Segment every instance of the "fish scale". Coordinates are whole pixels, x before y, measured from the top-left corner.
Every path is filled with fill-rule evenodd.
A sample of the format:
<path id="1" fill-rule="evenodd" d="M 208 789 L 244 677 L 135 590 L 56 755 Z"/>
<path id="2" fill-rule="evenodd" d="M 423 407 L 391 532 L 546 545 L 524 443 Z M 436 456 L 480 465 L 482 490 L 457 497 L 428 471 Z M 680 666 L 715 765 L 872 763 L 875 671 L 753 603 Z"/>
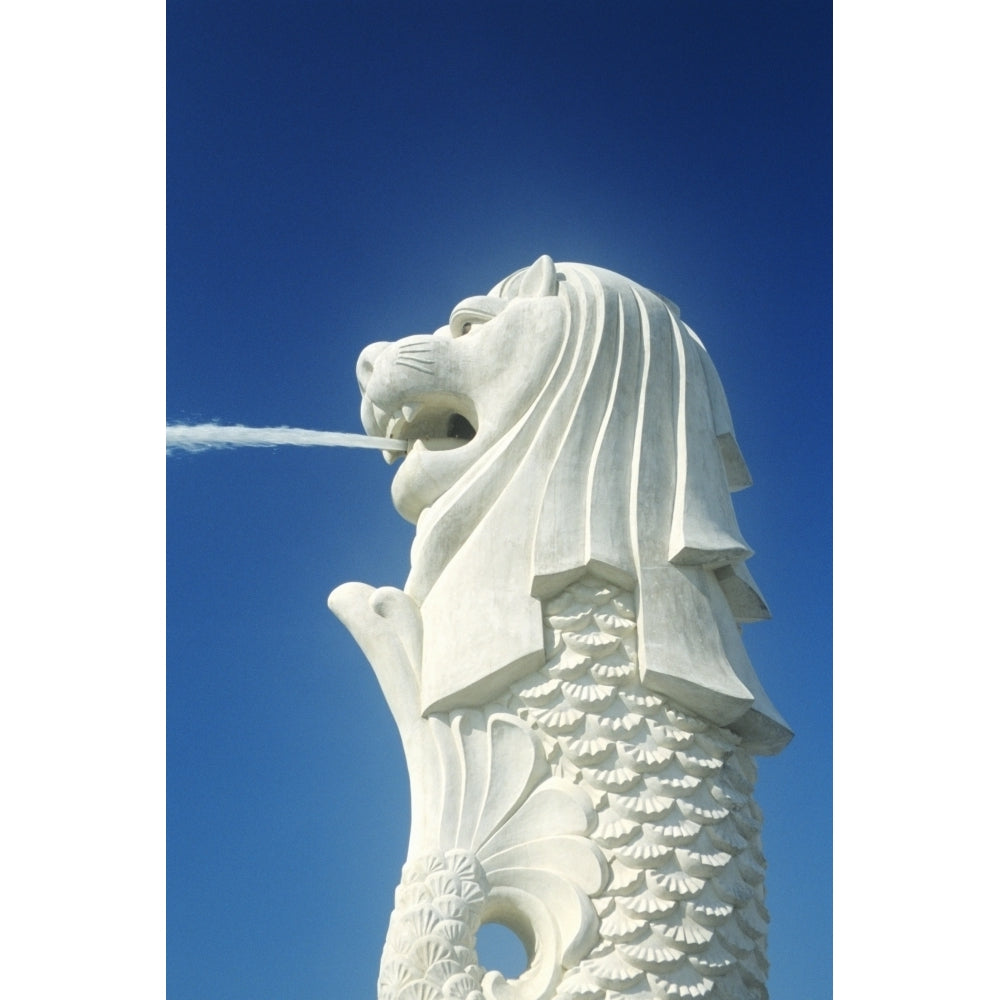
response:
<path id="1" fill-rule="evenodd" d="M 767 914 L 763 886 L 764 860 L 760 844 L 761 812 L 750 798 L 757 766 L 735 733 L 689 714 L 640 683 L 636 656 L 634 595 L 593 576 L 586 576 L 543 605 L 547 662 L 542 669 L 512 685 L 499 707 L 516 714 L 538 732 L 554 775 L 568 779 L 587 792 L 599 817 L 593 837 L 606 858 L 612 877 L 594 905 L 601 918 L 601 943 L 562 978 L 554 1000 L 658 1000 L 668 997 L 710 997 L 714 1000 L 765 1000 Z"/>

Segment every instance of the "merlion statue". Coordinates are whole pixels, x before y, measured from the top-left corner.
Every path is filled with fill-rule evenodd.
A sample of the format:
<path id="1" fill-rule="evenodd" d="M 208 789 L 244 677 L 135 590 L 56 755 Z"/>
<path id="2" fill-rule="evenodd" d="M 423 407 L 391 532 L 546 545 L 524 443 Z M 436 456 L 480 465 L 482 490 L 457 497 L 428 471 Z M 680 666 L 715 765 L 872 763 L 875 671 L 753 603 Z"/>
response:
<path id="1" fill-rule="evenodd" d="M 391 486 L 394 505 L 416 527 L 411 572 L 403 590 L 352 583 L 337 587 L 328 601 L 372 662 L 402 738 L 412 786 L 412 831 L 377 982 L 379 1000 L 608 1000 L 669 997 L 766 998 L 766 915 L 754 755 L 778 753 L 792 735 L 763 690 L 741 642 L 740 624 L 769 617 L 768 609 L 744 563 L 751 553 L 737 526 L 729 494 L 750 484 L 718 376 L 702 344 L 671 301 L 605 269 L 542 258 L 482 295 L 464 299 L 437 332 L 369 346 L 357 364 L 367 433 L 406 441 L 406 454 Z M 488 921 L 508 926 L 525 944 L 529 967 L 515 980 L 481 968 L 475 951 L 477 929 Z"/>

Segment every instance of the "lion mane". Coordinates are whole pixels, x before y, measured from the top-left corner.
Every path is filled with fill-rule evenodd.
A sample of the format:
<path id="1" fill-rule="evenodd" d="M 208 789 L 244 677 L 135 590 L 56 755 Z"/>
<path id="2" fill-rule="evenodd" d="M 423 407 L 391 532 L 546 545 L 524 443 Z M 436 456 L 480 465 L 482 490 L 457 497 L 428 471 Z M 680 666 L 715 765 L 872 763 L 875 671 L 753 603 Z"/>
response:
<path id="1" fill-rule="evenodd" d="M 742 644 L 741 624 L 769 617 L 768 609 L 744 563 L 752 553 L 738 529 L 730 494 L 751 484 L 719 378 L 705 348 L 671 301 L 617 274 L 589 265 L 554 262 L 547 256 L 500 282 L 486 295 L 464 300 L 455 307 L 445 341 L 474 319 L 484 338 L 511 313 L 503 363 L 526 372 L 517 382 L 536 387 L 513 419 L 440 496 L 419 512 L 406 593 L 419 607 L 422 622 L 421 703 L 423 714 L 483 703 L 545 662 L 541 602 L 589 572 L 637 594 L 638 658 L 643 683 L 711 721 L 738 731 L 751 753 L 777 753 L 792 734 L 766 695 Z M 550 329 L 551 350 L 538 350 L 533 317 Z M 475 409 L 495 386 L 468 388 Z M 372 430 L 372 403 L 366 398 L 362 417 Z M 450 376 L 461 387 L 461 365 Z M 419 375 L 433 384 L 435 368 Z"/>

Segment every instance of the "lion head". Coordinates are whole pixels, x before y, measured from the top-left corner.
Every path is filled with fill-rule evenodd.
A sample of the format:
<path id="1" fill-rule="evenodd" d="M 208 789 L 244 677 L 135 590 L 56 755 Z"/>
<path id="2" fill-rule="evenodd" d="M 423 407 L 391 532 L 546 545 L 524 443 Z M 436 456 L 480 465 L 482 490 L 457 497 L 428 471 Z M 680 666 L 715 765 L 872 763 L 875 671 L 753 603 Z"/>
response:
<path id="1" fill-rule="evenodd" d="M 544 662 L 540 603 L 589 571 L 637 592 L 640 667 L 644 683 L 715 722 L 739 731 L 757 752 L 776 752 L 792 735 L 764 692 L 743 648 L 739 624 L 770 616 L 743 562 L 752 554 L 737 526 L 729 493 L 750 484 L 718 375 L 703 346 L 672 302 L 609 270 L 543 258 L 495 286 L 489 293 L 458 302 L 447 324 L 433 333 L 366 347 L 358 363 L 363 425 L 368 433 L 407 441 L 407 450 L 391 487 L 396 510 L 417 525 L 406 591 L 420 607 L 424 626 L 421 695 L 424 713 L 484 701 Z"/>

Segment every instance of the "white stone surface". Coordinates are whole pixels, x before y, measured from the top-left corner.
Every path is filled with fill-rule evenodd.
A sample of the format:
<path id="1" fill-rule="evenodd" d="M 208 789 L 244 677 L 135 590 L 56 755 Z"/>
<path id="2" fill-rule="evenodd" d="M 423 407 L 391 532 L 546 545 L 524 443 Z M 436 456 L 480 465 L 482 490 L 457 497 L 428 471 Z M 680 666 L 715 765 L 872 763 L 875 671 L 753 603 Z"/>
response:
<path id="1" fill-rule="evenodd" d="M 672 303 L 610 271 L 543 258 L 482 295 L 464 299 L 437 332 L 369 346 L 358 361 L 363 424 L 368 434 L 411 442 L 391 487 L 395 506 L 417 528 L 405 590 L 346 583 L 332 593 L 329 606 L 350 629 L 373 665 L 401 734 L 411 778 L 413 831 L 378 981 L 380 1000 L 436 997 L 586 1000 L 628 996 L 766 997 L 766 931 L 759 812 L 751 799 L 755 753 L 777 753 L 792 735 L 767 697 L 742 646 L 740 624 L 769 616 L 744 562 L 751 553 L 736 524 L 729 492 L 750 485 L 719 378 L 703 346 Z M 528 971 L 512 982 L 478 967 L 474 932 L 489 921 L 506 924 L 520 936 L 531 959 Z"/>

